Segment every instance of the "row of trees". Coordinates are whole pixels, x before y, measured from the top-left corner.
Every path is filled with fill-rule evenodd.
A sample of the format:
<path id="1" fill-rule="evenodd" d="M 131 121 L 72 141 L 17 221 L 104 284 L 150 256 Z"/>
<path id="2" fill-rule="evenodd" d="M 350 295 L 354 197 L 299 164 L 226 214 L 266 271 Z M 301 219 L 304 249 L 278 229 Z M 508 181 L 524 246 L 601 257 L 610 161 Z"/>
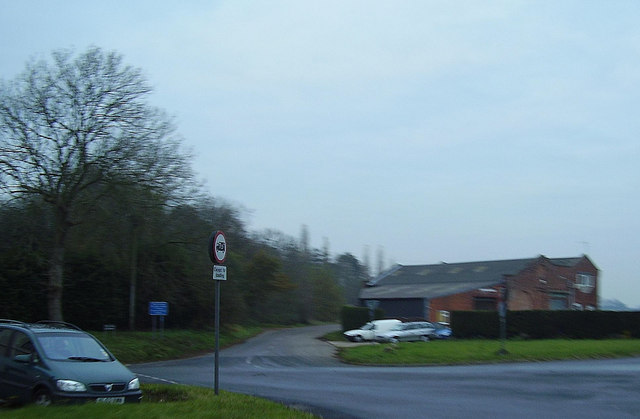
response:
<path id="1" fill-rule="evenodd" d="M 227 263 L 230 279 L 223 283 L 220 312 L 222 324 L 268 323 L 289 324 L 319 320 L 333 321 L 338 318 L 340 308 L 347 301 L 354 303 L 361 283 L 366 277 L 366 268 L 351 254 L 342 254 L 333 261 L 316 249 L 305 250 L 300 241 L 275 231 L 248 233 L 244 227 L 241 210 L 207 197 L 189 204 L 166 206 L 159 197 L 150 198 L 137 208 L 115 198 L 104 200 L 90 219 L 72 228 L 65 244 L 63 319 L 88 328 L 100 328 L 102 324 L 113 323 L 121 327 L 146 328 L 151 325 L 147 310 L 149 301 L 168 301 L 170 310 L 166 325 L 186 327 L 210 327 L 214 320 L 214 290 L 211 267 L 206 248 L 208 236 L 215 228 L 224 230 L 229 244 Z M 5 203 L 0 210 L 0 229 L 3 239 L 0 246 L 0 317 L 33 320 L 48 318 L 47 299 L 53 223 L 50 208 L 38 200 Z M 138 197 L 140 191 L 130 191 Z"/>
<path id="2" fill-rule="evenodd" d="M 367 268 L 349 253 L 330 260 L 327 250 L 310 249 L 305 227 L 299 241 L 276 231 L 250 233 L 245 229 L 242 210 L 205 194 L 194 180 L 189 154 L 181 149 L 181 142 L 171 119 L 146 101 L 151 90 L 140 70 L 124 65 L 121 56 L 94 47 L 76 57 L 69 51 L 54 52 L 52 61 L 31 62 L 16 80 L 0 85 L 0 194 L 0 317 L 30 320 L 45 318 L 72 321 L 90 329 L 108 322 L 133 329 L 150 325 L 146 307 L 149 301 L 168 301 L 171 309 L 167 324 L 185 327 L 206 327 L 214 323 L 213 287 L 206 245 L 209 232 L 218 229 L 225 231 L 230 250 L 227 259 L 230 280 L 223 284 L 220 312 L 223 324 L 255 322 L 290 323 L 337 319 L 342 304 L 355 301 L 362 281 L 368 279 Z"/>

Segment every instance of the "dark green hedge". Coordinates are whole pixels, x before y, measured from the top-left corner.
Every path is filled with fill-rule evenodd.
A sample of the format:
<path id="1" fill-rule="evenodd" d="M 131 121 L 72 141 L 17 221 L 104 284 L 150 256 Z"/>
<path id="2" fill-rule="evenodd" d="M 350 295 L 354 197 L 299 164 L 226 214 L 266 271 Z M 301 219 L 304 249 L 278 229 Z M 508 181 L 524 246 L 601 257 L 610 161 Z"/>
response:
<path id="1" fill-rule="evenodd" d="M 349 330 L 356 329 L 370 321 L 370 314 L 369 309 L 365 307 L 347 306 L 343 306 L 341 312 L 341 318 L 342 330 L 343 332 Z M 384 314 L 383 310 L 378 308 L 374 310 L 374 319 L 382 319 Z"/>
<path id="2" fill-rule="evenodd" d="M 517 337 L 537 339 L 560 338 L 583 339 L 600 339 L 618 337 L 640 338 L 640 312 L 594 311 L 509 311 L 506 316 L 507 334 L 509 338 Z M 497 312 L 487 311 L 453 311 L 451 315 L 451 324 L 454 336 L 458 338 L 499 338 L 499 317 Z"/>

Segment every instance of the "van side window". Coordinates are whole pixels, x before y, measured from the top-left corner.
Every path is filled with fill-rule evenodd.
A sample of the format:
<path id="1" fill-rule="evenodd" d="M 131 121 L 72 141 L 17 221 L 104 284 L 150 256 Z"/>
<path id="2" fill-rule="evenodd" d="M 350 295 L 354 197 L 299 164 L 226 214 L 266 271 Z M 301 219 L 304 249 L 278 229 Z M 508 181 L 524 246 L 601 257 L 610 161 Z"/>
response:
<path id="1" fill-rule="evenodd" d="M 17 331 L 12 342 L 9 357 L 13 358 L 18 355 L 30 355 L 34 352 L 34 347 L 31 341 L 27 335 Z"/>
<path id="2" fill-rule="evenodd" d="M 0 356 L 7 356 L 8 349 L 9 345 L 9 339 L 11 335 L 12 330 L 8 329 L 0 329 Z"/>

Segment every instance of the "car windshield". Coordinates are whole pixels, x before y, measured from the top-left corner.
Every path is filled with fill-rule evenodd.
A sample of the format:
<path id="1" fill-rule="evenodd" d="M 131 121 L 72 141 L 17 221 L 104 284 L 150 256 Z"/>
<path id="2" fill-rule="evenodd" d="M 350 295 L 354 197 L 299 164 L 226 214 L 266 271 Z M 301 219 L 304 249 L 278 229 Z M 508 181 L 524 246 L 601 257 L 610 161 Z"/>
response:
<path id="1" fill-rule="evenodd" d="M 44 355 L 48 358 L 54 360 L 69 360 L 87 362 L 104 362 L 113 361 L 108 352 L 94 339 L 90 336 L 81 334 L 61 333 L 46 333 L 38 335 L 38 339 L 44 350 Z"/>
<path id="2" fill-rule="evenodd" d="M 369 330 L 375 327 L 374 326 L 372 323 L 368 323 L 360 328 L 362 329 L 360 330 Z"/>

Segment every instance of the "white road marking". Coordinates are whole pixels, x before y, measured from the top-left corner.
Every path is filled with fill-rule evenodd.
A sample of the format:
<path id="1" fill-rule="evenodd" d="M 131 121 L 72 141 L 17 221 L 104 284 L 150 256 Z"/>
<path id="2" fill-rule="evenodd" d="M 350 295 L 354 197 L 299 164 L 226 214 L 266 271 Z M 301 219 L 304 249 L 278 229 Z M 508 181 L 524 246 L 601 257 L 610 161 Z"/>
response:
<path id="1" fill-rule="evenodd" d="M 175 384 L 180 384 L 180 383 L 170 380 L 160 378 L 152 376 L 141 374 L 136 374 L 140 377 L 144 377 L 150 379 L 161 381 L 166 383 Z"/>

